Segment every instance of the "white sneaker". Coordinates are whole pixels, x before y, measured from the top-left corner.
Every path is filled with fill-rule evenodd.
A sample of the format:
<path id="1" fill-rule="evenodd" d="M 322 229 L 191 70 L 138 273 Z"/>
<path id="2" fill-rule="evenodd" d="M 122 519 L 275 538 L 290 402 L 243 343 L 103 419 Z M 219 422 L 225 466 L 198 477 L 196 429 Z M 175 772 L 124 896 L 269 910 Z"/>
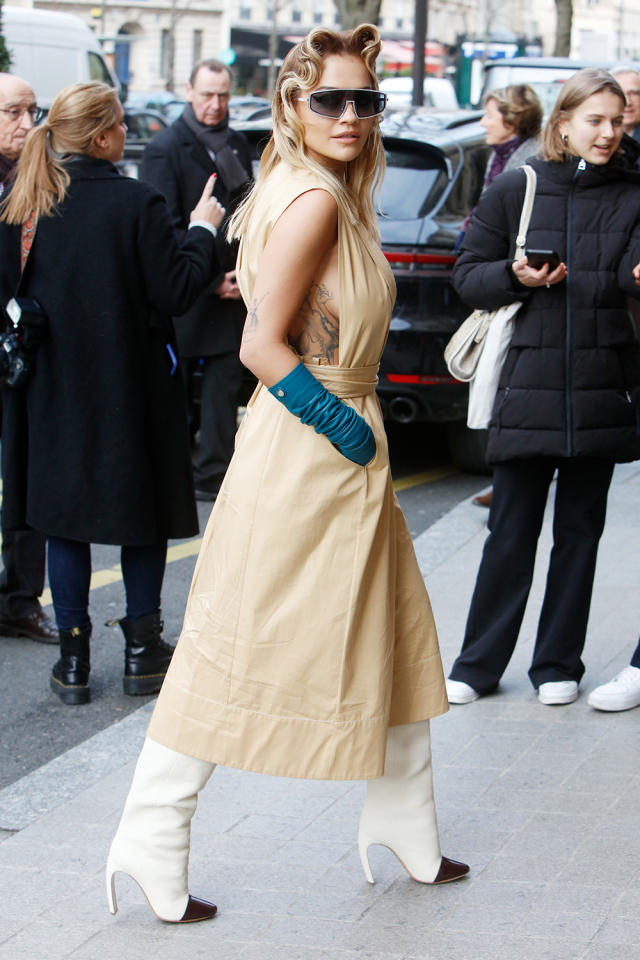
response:
<path id="1" fill-rule="evenodd" d="M 624 711 L 640 705 L 640 668 L 627 666 L 609 682 L 594 689 L 590 694 L 587 702 L 593 708 L 604 711 Z"/>
<path id="2" fill-rule="evenodd" d="M 464 682 L 446 679 L 446 690 L 449 703 L 456 704 L 465 704 L 477 700 L 480 695 L 469 685 Z"/>
<path id="3" fill-rule="evenodd" d="M 578 698 L 578 683 L 575 681 L 557 681 L 541 683 L 538 689 L 538 698 L 541 703 L 547 705 L 556 705 L 572 703 Z"/>

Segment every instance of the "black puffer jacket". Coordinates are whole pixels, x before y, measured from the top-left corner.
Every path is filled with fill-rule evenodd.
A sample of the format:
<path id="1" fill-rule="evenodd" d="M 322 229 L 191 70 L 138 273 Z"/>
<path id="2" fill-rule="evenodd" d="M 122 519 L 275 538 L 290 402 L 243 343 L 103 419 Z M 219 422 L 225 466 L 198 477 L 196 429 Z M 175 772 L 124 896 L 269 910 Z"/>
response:
<path id="1" fill-rule="evenodd" d="M 640 262 L 640 173 L 632 167 L 638 146 L 625 136 L 621 153 L 602 168 L 577 159 L 561 163 L 531 159 L 539 181 L 526 244 L 531 248 L 555 249 L 568 268 L 567 281 L 551 287 L 525 288 L 510 271 L 525 189 L 525 173 L 519 169 L 500 175 L 482 197 L 468 230 L 453 275 L 453 284 L 464 301 L 476 308 L 493 309 L 517 299 L 523 300 L 497 394 L 489 433 L 488 462 L 534 457 L 597 457 L 622 462 L 640 458 L 640 347 L 634 333 L 626 301 L 628 294 L 640 299 L 640 287 L 635 286 L 631 269 Z"/>

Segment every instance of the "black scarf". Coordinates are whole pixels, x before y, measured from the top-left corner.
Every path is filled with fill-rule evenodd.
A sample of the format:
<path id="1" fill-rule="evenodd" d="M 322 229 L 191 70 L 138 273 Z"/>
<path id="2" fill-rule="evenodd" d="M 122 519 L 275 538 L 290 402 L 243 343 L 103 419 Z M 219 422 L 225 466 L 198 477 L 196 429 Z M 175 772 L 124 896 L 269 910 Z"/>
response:
<path id="1" fill-rule="evenodd" d="M 200 122 L 196 117 L 191 103 L 187 102 L 182 115 L 183 120 L 207 150 L 215 154 L 215 161 L 222 184 L 228 192 L 232 193 L 248 181 L 249 175 L 240 162 L 228 142 L 229 126 L 228 113 L 220 123 L 214 126 L 208 126 Z"/>

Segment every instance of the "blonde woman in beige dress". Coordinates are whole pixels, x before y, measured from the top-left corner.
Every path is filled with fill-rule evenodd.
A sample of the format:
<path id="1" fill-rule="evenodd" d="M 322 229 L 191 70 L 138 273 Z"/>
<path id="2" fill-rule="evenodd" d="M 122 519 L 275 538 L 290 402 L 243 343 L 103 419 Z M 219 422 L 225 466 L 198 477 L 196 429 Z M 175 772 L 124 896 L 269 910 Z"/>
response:
<path id="1" fill-rule="evenodd" d="M 394 278 L 380 249 L 372 194 L 384 173 L 379 121 L 386 99 L 378 91 L 374 62 L 381 46 L 377 28 L 364 24 L 346 35 L 317 27 L 287 55 L 279 77 L 273 105 L 274 133 L 263 155 L 255 188 L 231 225 L 240 241 L 237 277 L 248 311 L 240 358 L 260 379 L 238 433 L 236 451 L 209 520 L 190 591 L 182 633 L 156 706 L 107 866 L 107 892 L 112 913 L 116 911 L 114 873 L 124 871 L 140 883 L 154 912 L 163 920 L 182 923 L 214 916 L 215 905 L 188 896 L 189 827 L 199 793 L 217 764 L 285 777 L 368 780 L 358 844 L 367 880 L 373 882 L 366 850 L 376 842 L 392 849 L 414 880 L 437 884 L 464 876 L 469 867 L 441 856 L 432 790 L 429 719 L 447 711 L 443 672 L 431 609 L 404 518 L 393 494 L 386 439 L 375 387 L 395 294 Z"/>

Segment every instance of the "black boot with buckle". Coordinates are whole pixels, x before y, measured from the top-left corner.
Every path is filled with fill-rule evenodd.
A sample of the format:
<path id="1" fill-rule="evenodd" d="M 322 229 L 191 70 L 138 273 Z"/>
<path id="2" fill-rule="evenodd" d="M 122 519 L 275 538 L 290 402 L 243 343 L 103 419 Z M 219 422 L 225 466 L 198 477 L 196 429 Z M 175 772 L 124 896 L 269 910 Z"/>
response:
<path id="1" fill-rule="evenodd" d="M 135 619 L 124 618 L 118 621 L 126 640 L 125 655 L 125 669 L 123 681 L 124 693 L 128 695 L 141 695 L 155 693 L 159 691 L 170 663 L 174 648 L 163 641 L 162 637 L 163 623 L 159 612 Z"/>
<path id="2" fill-rule="evenodd" d="M 59 630 L 60 658 L 54 665 L 50 679 L 50 687 L 65 704 L 75 705 L 88 703 L 90 698 L 89 680 L 90 666 L 90 648 L 91 626 L 84 628 L 75 627 L 70 630 Z"/>

